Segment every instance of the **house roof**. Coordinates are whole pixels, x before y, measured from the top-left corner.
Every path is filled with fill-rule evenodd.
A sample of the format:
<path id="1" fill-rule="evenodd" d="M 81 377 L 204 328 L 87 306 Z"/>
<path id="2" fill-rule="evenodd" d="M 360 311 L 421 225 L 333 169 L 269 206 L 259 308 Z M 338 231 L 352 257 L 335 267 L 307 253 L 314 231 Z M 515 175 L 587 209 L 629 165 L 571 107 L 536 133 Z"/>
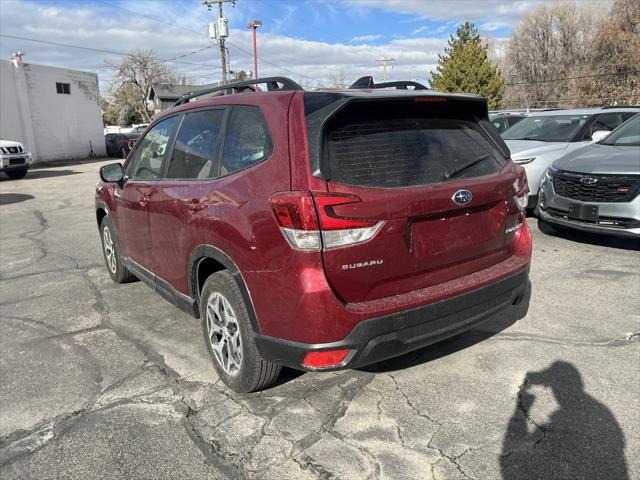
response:
<path id="1" fill-rule="evenodd" d="M 202 89 L 215 87 L 219 84 L 214 83 L 213 84 L 199 85 L 186 85 L 164 84 L 152 85 L 152 86 L 149 92 L 148 100 L 153 101 L 156 97 L 162 101 L 176 101 L 181 97 L 187 94 L 195 92 Z"/>

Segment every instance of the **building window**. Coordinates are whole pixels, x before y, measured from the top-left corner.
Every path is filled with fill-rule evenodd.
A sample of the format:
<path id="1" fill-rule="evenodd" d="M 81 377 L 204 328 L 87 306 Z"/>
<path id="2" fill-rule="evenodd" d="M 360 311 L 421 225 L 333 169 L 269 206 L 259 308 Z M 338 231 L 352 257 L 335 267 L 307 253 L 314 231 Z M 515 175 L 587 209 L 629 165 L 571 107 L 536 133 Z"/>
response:
<path id="1" fill-rule="evenodd" d="M 65 94 L 69 95 L 70 93 L 70 85 L 71 84 L 67 83 L 56 82 L 56 90 L 58 94 Z"/>

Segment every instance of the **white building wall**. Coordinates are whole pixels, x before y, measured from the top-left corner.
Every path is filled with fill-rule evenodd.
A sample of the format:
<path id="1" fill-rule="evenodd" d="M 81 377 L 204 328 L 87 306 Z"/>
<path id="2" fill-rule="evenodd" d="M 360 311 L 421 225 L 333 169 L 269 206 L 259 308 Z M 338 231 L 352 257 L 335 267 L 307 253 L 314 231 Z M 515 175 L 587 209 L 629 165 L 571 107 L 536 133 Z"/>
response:
<path id="1" fill-rule="evenodd" d="M 34 156 L 34 162 L 88 158 L 91 149 L 90 142 L 95 154 L 100 156 L 105 155 L 103 128 L 99 100 L 98 77 L 93 73 L 32 64 L 0 60 L 0 137 L 7 139 L 21 141 Z M 70 83 L 70 95 L 56 93 L 56 82 Z"/>

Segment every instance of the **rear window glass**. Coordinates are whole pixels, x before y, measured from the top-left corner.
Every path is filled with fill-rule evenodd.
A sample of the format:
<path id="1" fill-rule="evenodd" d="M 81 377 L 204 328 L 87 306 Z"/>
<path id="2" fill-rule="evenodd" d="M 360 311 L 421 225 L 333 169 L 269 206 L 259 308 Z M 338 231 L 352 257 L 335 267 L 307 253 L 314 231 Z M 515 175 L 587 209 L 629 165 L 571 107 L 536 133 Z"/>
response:
<path id="1" fill-rule="evenodd" d="M 331 120 L 326 131 L 326 153 L 328 157 L 332 181 L 364 186 L 399 187 L 438 183 L 455 179 L 487 175 L 499 171 L 507 162 L 495 145 L 474 120 L 461 118 L 441 118 L 431 117 L 418 111 L 390 111 L 379 107 L 374 109 L 356 105 L 347 108 Z"/>

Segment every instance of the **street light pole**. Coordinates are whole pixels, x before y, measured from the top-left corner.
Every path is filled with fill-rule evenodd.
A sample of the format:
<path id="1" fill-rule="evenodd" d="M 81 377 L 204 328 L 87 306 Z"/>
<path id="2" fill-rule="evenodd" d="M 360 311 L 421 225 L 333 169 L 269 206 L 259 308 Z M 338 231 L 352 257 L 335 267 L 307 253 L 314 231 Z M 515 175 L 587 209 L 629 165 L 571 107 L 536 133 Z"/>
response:
<path id="1" fill-rule="evenodd" d="M 246 27 L 253 30 L 253 40 L 254 62 L 254 79 L 258 79 L 258 67 L 257 44 L 257 28 L 262 25 L 262 21 L 258 20 L 252 20 Z M 257 84 L 253 86 L 257 90 Z"/>

